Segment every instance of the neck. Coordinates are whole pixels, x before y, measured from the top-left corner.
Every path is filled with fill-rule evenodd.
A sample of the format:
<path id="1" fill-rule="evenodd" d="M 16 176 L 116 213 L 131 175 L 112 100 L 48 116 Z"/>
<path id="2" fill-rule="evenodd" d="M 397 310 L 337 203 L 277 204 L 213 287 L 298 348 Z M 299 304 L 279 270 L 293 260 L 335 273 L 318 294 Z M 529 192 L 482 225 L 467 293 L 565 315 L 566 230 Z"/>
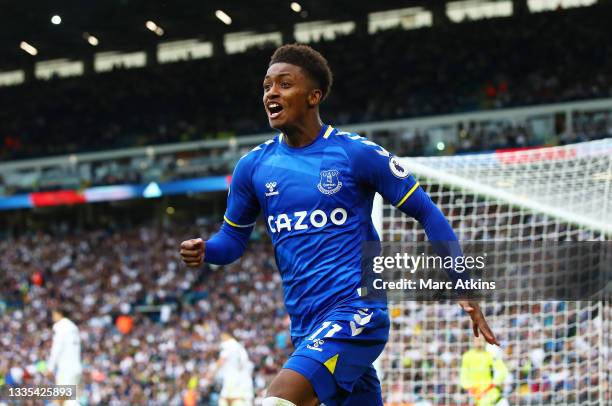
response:
<path id="1" fill-rule="evenodd" d="M 287 145 L 297 148 L 306 146 L 310 144 L 314 141 L 321 130 L 323 124 L 322 123 L 318 115 L 310 119 L 289 128 L 282 129 Z"/>

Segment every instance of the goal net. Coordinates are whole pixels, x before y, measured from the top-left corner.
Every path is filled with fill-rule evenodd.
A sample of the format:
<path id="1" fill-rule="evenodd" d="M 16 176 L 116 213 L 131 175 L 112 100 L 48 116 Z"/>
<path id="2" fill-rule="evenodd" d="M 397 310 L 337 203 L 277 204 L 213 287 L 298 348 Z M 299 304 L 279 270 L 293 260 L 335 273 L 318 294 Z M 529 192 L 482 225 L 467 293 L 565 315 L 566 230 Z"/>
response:
<path id="1" fill-rule="evenodd" d="M 415 176 L 448 218 L 460 241 L 606 241 L 612 239 L 612 138 L 560 147 L 448 157 L 411 158 L 401 160 Z M 611 362 L 610 351 L 612 344 L 610 333 L 612 312 L 609 298 L 595 301 L 541 300 L 519 301 L 481 301 L 481 307 L 502 345 L 500 355 L 510 371 L 503 387 L 504 395 L 511 405 L 535 405 L 568 404 L 595 405 L 612 404 Z M 461 356 L 472 344 L 470 318 L 454 303 L 405 300 L 389 303 L 392 326 L 389 342 L 377 363 L 386 405 L 467 405 L 475 402 L 460 386 Z M 423 241 L 425 237 L 421 226 L 386 202 L 375 207 L 373 218 L 380 228 L 382 241 Z"/>

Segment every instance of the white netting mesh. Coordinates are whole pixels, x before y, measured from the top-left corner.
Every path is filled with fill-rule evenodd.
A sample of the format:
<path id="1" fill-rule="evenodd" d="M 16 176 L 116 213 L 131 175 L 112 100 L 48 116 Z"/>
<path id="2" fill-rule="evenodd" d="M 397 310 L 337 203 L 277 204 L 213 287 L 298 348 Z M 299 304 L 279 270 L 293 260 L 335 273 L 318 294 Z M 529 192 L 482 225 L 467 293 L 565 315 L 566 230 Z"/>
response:
<path id="1" fill-rule="evenodd" d="M 405 162 L 450 221 L 460 240 L 564 240 L 581 241 L 610 239 L 612 232 L 612 139 L 538 150 L 467 156 L 410 159 Z M 511 404 L 612 404 L 610 319 L 612 315 L 610 301 L 546 301 L 512 302 L 481 303 L 494 331 L 503 342 L 503 358 L 511 374 L 505 385 L 505 396 Z M 384 398 L 387 405 L 466 405 L 474 401 L 459 386 L 460 357 L 471 345 L 471 330 L 468 317 L 453 303 L 425 303 L 405 301 L 391 304 L 392 328 L 389 342 L 380 360 Z M 426 239 L 419 224 L 386 203 L 382 208 L 383 241 L 413 241 Z"/>

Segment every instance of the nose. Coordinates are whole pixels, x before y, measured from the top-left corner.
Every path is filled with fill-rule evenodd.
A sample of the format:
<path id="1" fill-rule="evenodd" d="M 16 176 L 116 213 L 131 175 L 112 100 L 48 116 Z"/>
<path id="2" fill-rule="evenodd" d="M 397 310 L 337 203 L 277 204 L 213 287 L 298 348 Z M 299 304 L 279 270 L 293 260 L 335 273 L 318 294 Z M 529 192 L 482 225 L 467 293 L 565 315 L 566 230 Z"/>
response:
<path id="1" fill-rule="evenodd" d="M 272 84 L 264 94 L 264 98 L 268 100 L 271 99 L 273 99 L 279 96 L 279 88 L 276 83 Z"/>

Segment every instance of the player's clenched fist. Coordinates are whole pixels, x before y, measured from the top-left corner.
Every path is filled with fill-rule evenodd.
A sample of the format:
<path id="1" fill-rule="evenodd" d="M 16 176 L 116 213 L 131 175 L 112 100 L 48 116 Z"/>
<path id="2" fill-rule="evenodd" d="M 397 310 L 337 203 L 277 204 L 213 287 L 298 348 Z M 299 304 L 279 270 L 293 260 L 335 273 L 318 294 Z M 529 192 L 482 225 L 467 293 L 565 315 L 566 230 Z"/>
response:
<path id="1" fill-rule="evenodd" d="M 187 266 L 192 267 L 198 267 L 203 263 L 205 250 L 205 242 L 200 238 L 187 240 L 182 242 L 180 246 L 180 254 L 183 261 Z"/>

